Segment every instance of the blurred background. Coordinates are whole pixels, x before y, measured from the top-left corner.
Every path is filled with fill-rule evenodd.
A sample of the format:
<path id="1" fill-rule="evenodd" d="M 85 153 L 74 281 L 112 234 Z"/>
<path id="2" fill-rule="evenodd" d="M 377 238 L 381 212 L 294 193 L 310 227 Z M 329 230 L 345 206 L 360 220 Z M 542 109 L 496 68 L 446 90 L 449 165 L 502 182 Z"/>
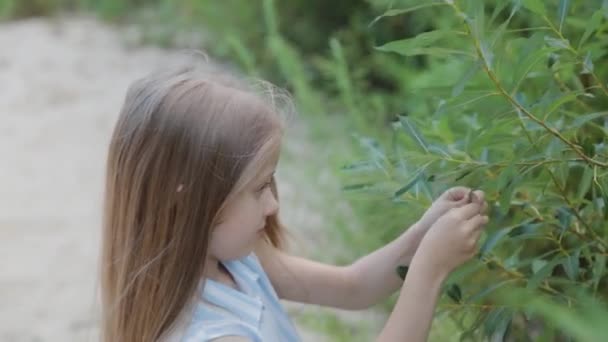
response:
<path id="1" fill-rule="evenodd" d="M 413 223 L 445 188 L 458 184 L 485 190 L 490 204 L 492 221 L 484 235 L 479 256 L 457 272 L 446 283 L 431 334 L 431 341 L 579 341 L 606 340 L 608 283 L 608 148 L 606 142 L 608 127 L 608 1 L 522 1 L 298 0 L 0 0 L 0 229 L 0 341 L 95 341 L 97 336 L 97 260 L 105 153 L 111 132 L 128 84 L 154 68 L 179 61 L 184 49 L 205 51 L 215 67 L 246 76 L 264 78 L 291 92 L 299 113 L 288 130 L 278 172 L 281 214 L 292 234 L 291 251 L 322 261 L 346 264 L 394 239 Z M 370 341 L 380 330 L 396 299 L 392 297 L 364 312 L 353 312 L 286 303 L 305 341 Z"/>

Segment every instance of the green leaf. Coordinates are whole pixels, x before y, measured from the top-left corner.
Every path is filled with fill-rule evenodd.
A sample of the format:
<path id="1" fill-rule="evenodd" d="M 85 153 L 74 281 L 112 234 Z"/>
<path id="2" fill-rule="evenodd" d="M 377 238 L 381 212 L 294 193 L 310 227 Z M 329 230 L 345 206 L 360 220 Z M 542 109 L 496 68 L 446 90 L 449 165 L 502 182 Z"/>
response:
<path id="1" fill-rule="evenodd" d="M 546 42 L 548 46 L 559 49 L 568 49 L 570 45 L 570 43 L 568 39 L 560 39 L 547 36 L 545 38 L 545 42 Z"/>
<path id="2" fill-rule="evenodd" d="M 478 60 L 473 62 L 468 70 L 461 77 L 453 88 L 452 93 L 452 97 L 456 97 L 460 95 L 464 89 L 466 85 L 470 80 L 481 68 L 483 62 L 480 60 Z"/>
<path id="3" fill-rule="evenodd" d="M 582 74 L 589 74 L 593 73 L 594 69 L 594 66 L 591 57 L 591 51 L 589 51 L 586 56 L 583 62 L 583 69 L 581 73 Z"/>
<path id="4" fill-rule="evenodd" d="M 428 145 L 424 139 L 422 135 L 415 126 L 413 122 L 407 117 L 403 115 L 399 115 L 398 117 L 401 124 L 404 130 L 412 139 L 423 151 L 427 153 L 429 152 Z"/>
<path id="5" fill-rule="evenodd" d="M 434 31 L 424 32 L 412 38 L 393 41 L 375 48 L 381 51 L 398 53 L 405 56 L 410 56 L 423 54 L 438 55 L 461 54 L 467 54 L 466 52 L 444 48 L 432 47 L 431 46 L 441 39 L 447 38 L 448 39 L 453 39 L 454 33 L 446 30 L 436 30 Z"/>
<path id="6" fill-rule="evenodd" d="M 588 166 L 586 166 L 583 172 L 583 174 L 578 186 L 577 199 L 582 200 L 589 190 L 591 186 L 593 178 L 593 168 Z"/>
<path id="7" fill-rule="evenodd" d="M 359 183 L 355 184 L 352 184 L 346 185 L 341 188 L 342 191 L 346 191 L 363 190 L 371 187 L 375 184 L 371 183 Z"/>
<path id="8" fill-rule="evenodd" d="M 399 9 L 390 9 L 381 15 L 375 18 L 369 25 L 369 27 L 373 26 L 375 23 L 385 17 L 390 17 L 405 14 L 416 11 L 420 9 L 436 6 L 448 5 L 444 2 L 433 2 L 431 3 L 423 4 L 407 8 Z"/>
<path id="9" fill-rule="evenodd" d="M 407 273 L 409 269 L 409 267 L 407 266 L 401 265 L 397 267 L 396 270 L 397 275 L 403 280 L 405 280 Z"/>
<path id="10" fill-rule="evenodd" d="M 362 161 L 361 161 L 348 164 L 341 167 L 340 170 L 347 172 L 369 172 L 375 170 L 376 168 L 373 163 L 373 162 L 366 160 Z"/>
<path id="11" fill-rule="evenodd" d="M 565 272 L 569 279 L 574 281 L 577 280 L 579 273 L 579 264 L 580 250 L 577 250 L 577 251 L 568 257 L 564 259 L 562 263 L 562 267 L 563 267 Z"/>
<path id="12" fill-rule="evenodd" d="M 491 293 L 496 290 L 508 283 L 513 282 L 513 280 L 509 279 L 497 283 L 490 286 L 481 290 L 481 291 L 469 297 L 466 301 L 469 303 L 474 303 L 484 298 Z"/>
<path id="13" fill-rule="evenodd" d="M 514 67 L 512 74 L 512 88 L 511 93 L 516 92 L 520 85 L 533 68 L 541 61 L 546 59 L 550 54 L 551 52 L 556 50 L 556 48 L 548 47 L 544 47 L 544 36 L 537 32 L 527 39 L 523 47 L 519 51 L 517 63 Z"/>
<path id="14" fill-rule="evenodd" d="M 559 29 L 560 33 L 562 31 L 563 23 L 565 19 L 568 9 L 569 5 L 569 1 L 567 0 L 560 0 L 560 2 L 558 8 L 559 25 Z"/>
<path id="15" fill-rule="evenodd" d="M 589 21 L 578 45 L 578 49 L 582 48 L 581 47 L 593 33 L 597 30 L 601 23 L 603 18 L 603 15 L 601 10 L 596 10 Z"/>
<path id="16" fill-rule="evenodd" d="M 551 107 L 548 109 L 544 115 L 546 117 L 549 115 L 561 106 L 569 102 L 576 100 L 576 99 L 579 94 L 577 93 L 572 92 L 570 93 L 569 93 L 564 96 L 559 97 L 556 101 L 552 102 Z"/>
<path id="17" fill-rule="evenodd" d="M 557 258 L 551 261 L 546 264 L 540 269 L 536 272 L 530 277 L 528 278 L 527 289 L 536 289 L 540 284 L 546 278 L 551 275 L 556 265 L 562 262 L 562 259 Z"/>
<path id="18" fill-rule="evenodd" d="M 499 241 L 511 231 L 510 229 L 500 229 L 492 234 L 487 238 L 486 239 L 480 248 L 479 252 L 482 257 L 487 255 L 499 242 Z"/>
<path id="19" fill-rule="evenodd" d="M 484 322 L 484 331 L 486 335 L 492 336 L 492 341 L 503 341 L 500 335 L 504 335 L 505 332 L 512 319 L 512 311 L 504 307 L 500 307 L 494 309 L 488 313 Z"/>
<path id="20" fill-rule="evenodd" d="M 492 37 L 490 46 L 493 47 L 500 38 L 501 38 L 509 24 L 511 20 L 514 15 L 519 9 L 521 7 L 521 3 L 518 1 L 516 1 L 512 9 L 508 18 L 501 24 Z M 502 5 L 497 5 L 497 9 L 498 8 Z M 503 2 L 504 5 L 507 2 Z"/>
<path id="21" fill-rule="evenodd" d="M 571 212 L 569 208 L 563 207 L 561 207 L 557 209 L 557 217 L 560 224 L 560 234 L 562 234 L 566 231 L 567 231 L 570 226 L 573 217 L 573 213 Z"/>
<path id="22" fill-rule="evenodd" d="M 546 17 L 547 14 L 544 3 L 542 0 L 523 0 L 522 3 L 524 7 L 531 11 L 544 17 Z"/>
<path id="23" fill-rule="evenodd" d="M 536 273 L 546 265 L 547 265 L 548 262 L 544 260 L 540 259 L 536 259 L 532 261 L 532 265 L 531 265 L 533 273 Z"/>
<path id="24" fill-rule="evenodd" d="M 471 28 L 471 32 L 473 36 L 478 40 L 482 40 L 483 39 L 485 23 L 485 16 L 484 1 L 476 1 L 471 3 L 474 7 L 473 12 L 474 10 L 472 17 L 465 17 L 465 20 L 467 20 Z"/>
<path id="25" fill-rule="evenodd" d="M 381 170 L 388 175 L 388 171 L 386 169 L 383 164 L 387 159 L 384 153 L 379 146 L 378 142 L 373 139 L 366 137 L 358 137 L 359 144 L 366 149 L 376 167 Z"/>
<path id="26" fill-rule="evenodd" d="M 449 297 L 454 301 L 457 303 L 461 303 L 462 297 L 462 292 L 460 288 L 457 284 L 449 284 L 447 288 L 446 292 Z"/>
<path id="27" fill-rule="evenodd" d="M 487 43 L 485 41 L 481 41 L 480 44 L 480 49 L 482 57 L 483 60 L 487 68 L 491 70 L 493 69 L 493 65 L 494 55 Z"/>
<path id="28" fill-rule="evenodd" d="M 512 196 L 515 189 L 515 164 L 511 164 L 503 170 L 499 176 L 497 180 L 497 191 L 499 194 L 499 207 L 500 211 L 503 215 L 507 213 L 510 207 L 511 201 Z"/>
<path id="29" fill-rule="evenodd" d="M 512 179 L 515 172 L 515 164 L 509 164 L 508 166 L 503 169 L 499 176 L 497 180 L 497 191 L 501 191 L 511 180 Z"/>
<path id="30" fill-rule="evenodd" d="M 606 255 L 597 253 L 599 254 L 594 255 L 595 261 L 593 265 L 593 278 L 592 278 L 594 289 L 597 290 L 597 288 L 601 279 L 602 279 L 605 274 L 607 260 Z"/>
<path id="31" fill-rule="evenodd" d="M 608 221 L 608 181 L 604 180 L 604 181 L 599 188 L 602 194 L 603 201 L 604 219 Z"/>
<path id="32" fill-rule="evenodd" d="M 408 183 L 396 191 L 393 196 L 395 198 L 399 197 L 410 190 L 414 185 L 424 178 L 424 172 L 428 164 L 418 170 Z"/>
<path id="33" fill-rule="evenodd" d="M 502 315 L 498 325 L 492 333 L 492 341 L 504 341 L 505 339 L 505 335 L 508 329 L 512 322 L 513 317 L 512 316 L 510 309 L 509 312 Z"/>

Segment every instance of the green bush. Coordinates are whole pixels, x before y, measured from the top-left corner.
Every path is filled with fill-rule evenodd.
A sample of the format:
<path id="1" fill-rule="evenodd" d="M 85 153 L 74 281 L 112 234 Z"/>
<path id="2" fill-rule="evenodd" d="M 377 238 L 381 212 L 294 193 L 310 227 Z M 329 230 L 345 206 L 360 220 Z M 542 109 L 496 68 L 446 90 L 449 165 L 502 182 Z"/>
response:
<path id="1" fill-rule="evenodd" d="M 581 308 L 580 294 L 584 292 L 600 302 L 608 298 L 608 147 L 606 139 L 608 135 L 608 66 L 605 62 L 608 51 L 608 3 L 559 1 L 552 5 L 542 1 L 472 1 L 411 2 L 407 4 L 420 12 L 429 11 L 441 19 L 441 25 L 415 36 L 382 44 L 378 50 L 410 58 L 423 55 L 429 72 L 417 75 L 417 81 L 428 86 L 417 88 L 414 103 L 403 104 L 406 115 L 397 115 L 390 137 L 359 138 L 369 157 L 345 168 L 351 183 L 345 187 L 355 196 L 368 196 L 367 207 L 376 207 L 384 219 L 377 223 L 395 230 L 382 232 L 385 237 L 393 237 L 403 225 L 390 223 L 400 217 L 399 223 L 415 217 L 448 185 L 463 184 L 484 190 L 491 207 L 491 222 L 485 234 L 478 258 L 455 273 L 445 287 L 451 302 L 443 301 L 442 310 L 450 313 L 464 331 L 463 337 L 509 337 L 518 341 L 532 339 L 531 334 L 538 333 L 544 336 L 576 336 L 569 330 L 560 327 L 527 310 L 526 304 L 519 308 L 501 301 L 501 288 L 523 288 L 547 295 L 562 308 Z M 395 7 L 384 16 L 395 16 L 413 11 L 408 7 Z M 597 318 L 607 324 L 608 315 Z"/>

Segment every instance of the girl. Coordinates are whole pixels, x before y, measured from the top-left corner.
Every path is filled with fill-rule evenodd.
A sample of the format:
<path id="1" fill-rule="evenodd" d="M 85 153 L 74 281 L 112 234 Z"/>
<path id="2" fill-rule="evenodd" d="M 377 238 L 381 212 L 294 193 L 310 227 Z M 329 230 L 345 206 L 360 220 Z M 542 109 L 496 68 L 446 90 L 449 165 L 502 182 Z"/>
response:
<path id="1" fill-rule="evenodd" d="M 472 257 L 481 229 L 488 221 L 483 192 L 459 187 L 448 190 L 436 200 L 419 221 L 391 243 L 347 266 L 332 266 L 289 255 L 282 249 L 284 229 L 278 218 L 279 206 L 274 172 L 278 161 L 284 126 L 276 100 L 283 98 L 272 91 L 260 92 L 233 79 L 188 67 L 180 70 L 158 72 L 135 82 L 129 89 L 109 146 L 104 212 L 102 258 L 102 339 L 107 342 L 164 341 L 256 341 L 300 341 L 293 325 L 281 306 L 279 299 L 357 310 L 367 308 L 400 289 L 396 305 L 377 341 L 426 341 L 442 283 L 451 271 Z M 404 282 L 395 274 L 395 267 L 409 264 L 409 272 Z"/>

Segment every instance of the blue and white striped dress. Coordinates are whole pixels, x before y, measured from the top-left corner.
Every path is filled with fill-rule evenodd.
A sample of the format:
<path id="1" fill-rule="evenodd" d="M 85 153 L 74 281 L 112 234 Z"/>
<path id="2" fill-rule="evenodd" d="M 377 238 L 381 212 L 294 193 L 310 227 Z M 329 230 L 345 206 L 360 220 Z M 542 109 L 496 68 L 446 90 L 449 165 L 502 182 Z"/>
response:
<path id="1" fill-rule="evenodd" d="M 253 253 L 242 259 L 222 263 L 233 277 L 241 291 L 235 289 L 211 279 L 207 279 L 205 286 L 201 286 L 191 319 L 180 333 L 181 337 L 178 341 L 183 342 L 204 342 L 226 336 L 243 336 L 254 342 L 296 342 L 300 340 L 295 328 L 281 304 L 276 293 L 256 256 Z"/>

